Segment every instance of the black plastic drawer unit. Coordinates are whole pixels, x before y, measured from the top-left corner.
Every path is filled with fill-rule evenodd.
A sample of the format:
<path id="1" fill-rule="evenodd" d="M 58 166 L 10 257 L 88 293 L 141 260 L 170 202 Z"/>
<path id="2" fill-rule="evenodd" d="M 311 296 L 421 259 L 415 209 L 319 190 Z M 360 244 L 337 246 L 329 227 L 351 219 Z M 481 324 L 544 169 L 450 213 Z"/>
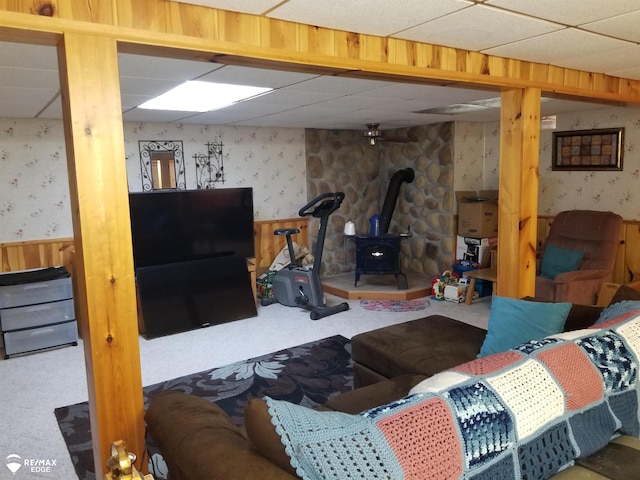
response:
<path id="1" fill-rule="evenodd" d="M 6 358 L 15 355 L 66 345 L 77 345 L 78 335 L 74 309 L 71 280 L 67 271 L 62 267 L 49 268 L 0 274 L 0 322 Z"/>

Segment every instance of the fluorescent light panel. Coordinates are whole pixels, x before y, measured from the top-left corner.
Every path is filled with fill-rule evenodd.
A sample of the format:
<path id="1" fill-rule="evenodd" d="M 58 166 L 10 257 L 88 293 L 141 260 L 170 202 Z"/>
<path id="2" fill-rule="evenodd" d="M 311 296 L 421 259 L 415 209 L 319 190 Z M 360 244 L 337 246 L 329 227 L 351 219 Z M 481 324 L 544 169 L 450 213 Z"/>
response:
<path id="1" fill-rule="evenodd" d="M 188 81 L 140 105 L 139 108 L 161 110 L 199 112 L 205 112 L 222 108 L 247 99 L 267 93 L 274 89 L 268 88 L 197 81 Z"/>

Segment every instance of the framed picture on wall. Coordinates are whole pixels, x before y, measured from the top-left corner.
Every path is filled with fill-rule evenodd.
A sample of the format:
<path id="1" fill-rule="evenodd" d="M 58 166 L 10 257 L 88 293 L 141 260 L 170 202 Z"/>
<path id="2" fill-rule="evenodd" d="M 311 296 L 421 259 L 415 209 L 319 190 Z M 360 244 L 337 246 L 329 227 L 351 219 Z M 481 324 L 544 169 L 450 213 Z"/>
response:
<path id="1" fill-rule="evenodd" d="M 612 128 L 608 129 L 581 130 L 558 132 L 553 132 L 552 170 L 560 171 L 565 170 L 590 170 L 597 171 L 604 170 L 623 171 L 623 150 L 624 128 Z"/>

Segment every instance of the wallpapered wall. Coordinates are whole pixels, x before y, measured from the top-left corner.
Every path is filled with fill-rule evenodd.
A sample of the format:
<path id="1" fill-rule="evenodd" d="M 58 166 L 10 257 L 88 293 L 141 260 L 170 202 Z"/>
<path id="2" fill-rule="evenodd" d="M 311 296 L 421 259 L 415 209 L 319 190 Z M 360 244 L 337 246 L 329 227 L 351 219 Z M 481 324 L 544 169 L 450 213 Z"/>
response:
<path id="1" fill-rule="evenodd" d="M 558 115 L 556 131 L 580 130 L 625 127 L 623 171 L 552 171 L 552 130 L 542 130 L 540 140 L 540 172 L 538 214 L 543 215 L 554 215 L 564 210 L 579 209 L 609 210 L 617 213 L 627 220 L 640 220 L 640 114 L 640 110 L 635 108 L 608 107 Z M 455 190 L 498 189 L 499 172 L 499 122 L 474 123 L 456 122 L 455 163 Z"/>
<path id="2" fill-rule="evenodd" d="M 226 187 L 249 186 L 254 187 L 254 207 L 257 220 L 294 217 L 307 198 L 304 130 L 217 126 L 127 123 L 124 128 L 129 188 L 133 191 L 141 191 L 138 140 L 183 140 L 187 188 L 195 188 L 196 181 L 193 154 L 205 152 L 205 142 L 222 141 L 225 146 Z M 15 119 L 0 119 L 0 243 L 72 236 L 65 152 L 62 122 L 54 121 Z M 546 130 L 541 132 L 539 214 L 552 215 L 566 209 L 585 208 L 615 211 L 628 220 L 640 220 L 640 149 L 636 144 L 640 134 L 640 110 L 609 107 L 558 116 L 558 131 L 597 128 L 625 127 L 624 172 L 560 172 L 551 170 L 551 131 Z M 498 122 L 484 123 L 456 122 L 454 144 L 454 190 L 497 189 L 499 172 L 499 126 Z"/>
<path id="3" fill-rule="evenodd" d="M 296 217 L 300 207 L 306 203 L 306 171 L 304 143 L 304 129 L 265 128 L 141 123 L 125 123 L 124 130 L 129 191 L 142 191 L 142 184 L 138 141 L 165 140 L 179 140 L 183 141 L 187 189 L 196 189 L 196 170 L 193 154 L 206 153 L 206 143 L 216 141 L 224 143 L 224 156 L 225 183 L 219 187 L 253 187 L 255 218 L 259 220 Z M 0 242 L 9 242 L 73 236 L 63 130 L 62 122 L 49 120 L 0 119 Z"/>

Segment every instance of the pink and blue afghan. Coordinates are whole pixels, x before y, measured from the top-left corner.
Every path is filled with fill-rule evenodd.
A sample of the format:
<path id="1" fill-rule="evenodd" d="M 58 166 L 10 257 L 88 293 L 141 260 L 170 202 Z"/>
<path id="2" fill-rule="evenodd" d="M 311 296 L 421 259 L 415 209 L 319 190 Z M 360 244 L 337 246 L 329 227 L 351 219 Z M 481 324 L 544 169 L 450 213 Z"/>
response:
<path id="1" fill-rule="evenodd" d="M 322 412 L 266 398 L 273 423 L 299 476 L 305 479 L 479 479 L 493 480 L 523 478 L 528 480 L 545 479 L 602 448 L 620 433 L 640 437 L 638 364 L 640 357 L 640 311 L 633 311 L 608 320 L 595 328 L 565 333 L 526 343 L 508 351 L 478 359 L 432 377 L 417 385 L 408 396 L 398 401 L 354 415 L 332 412 Z"/>

